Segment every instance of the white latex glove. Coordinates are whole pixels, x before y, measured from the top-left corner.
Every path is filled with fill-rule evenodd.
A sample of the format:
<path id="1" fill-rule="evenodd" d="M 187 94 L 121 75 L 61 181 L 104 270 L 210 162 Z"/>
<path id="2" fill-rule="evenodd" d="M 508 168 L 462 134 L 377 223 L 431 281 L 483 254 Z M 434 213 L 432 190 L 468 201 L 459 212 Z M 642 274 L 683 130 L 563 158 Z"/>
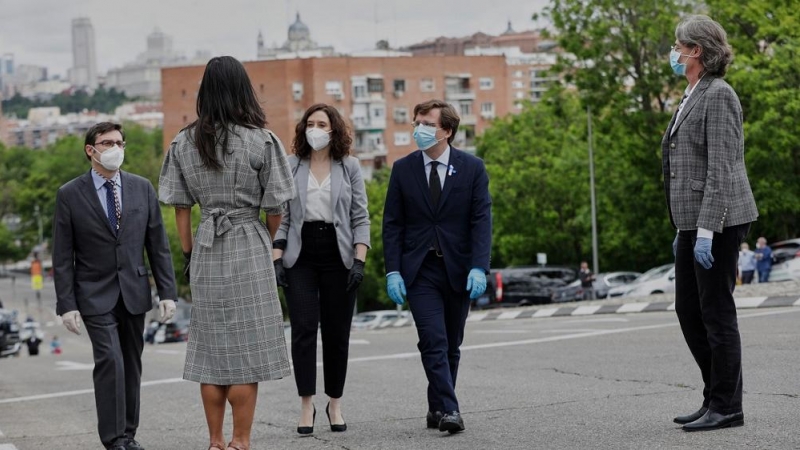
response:
<path id="1" fill-rule="evenodd" d="M 61 316 L 63 323 L 67 330 L 78 335 L 82 334 L 80 331 L 81 327 L 81 316 L 79 311 L 76 310 L 65 313 Z"/>
<path id="2" fill-rule="evenodd" d="M 162 323 L 166 322 L 171 319 L 174 315 L 176 311 L 176 303 L 172 300 L 160 300 L 159 303 L 159 311 L 161 318 Z"/>

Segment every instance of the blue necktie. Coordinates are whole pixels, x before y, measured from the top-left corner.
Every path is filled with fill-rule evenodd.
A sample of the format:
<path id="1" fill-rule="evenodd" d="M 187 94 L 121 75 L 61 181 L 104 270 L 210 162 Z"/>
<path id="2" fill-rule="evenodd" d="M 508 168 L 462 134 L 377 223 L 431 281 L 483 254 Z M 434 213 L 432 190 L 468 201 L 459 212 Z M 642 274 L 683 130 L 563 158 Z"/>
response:
<path id="1" fill-rule="evenodd" d="M 108 219 L 112 229 L 116 235 L 118 233 L 119 227 L 120 212 L 116 193 L 114 189 L 114 183 L 109 180 L 104 183 L 106 190 L 106 202 Z"/>

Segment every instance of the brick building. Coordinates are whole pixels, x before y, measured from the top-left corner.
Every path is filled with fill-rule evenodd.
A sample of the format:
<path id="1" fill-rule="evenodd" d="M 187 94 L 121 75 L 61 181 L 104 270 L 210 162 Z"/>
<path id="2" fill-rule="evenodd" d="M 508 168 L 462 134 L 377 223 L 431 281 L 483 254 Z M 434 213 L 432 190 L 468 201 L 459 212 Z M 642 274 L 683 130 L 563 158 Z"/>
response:
<path id="1" fill-rule="evenodd" d="M 492 118 L 505 115 L 513 110 L 510 76 L 512 70 L 503 56 L 400 57 L 340 57 L 258 61 L 244 63 L 265 110 L 270 129 L 276 133 L 288 148 L 294 136 L 295 125 L 307 108 L 316 103 L 328 103 L 339 109 L 353 129 L 355 154 L 361 159 L 366 176 L 370 176 L 371 168 L 392 162 L 416 149 L 412 136 L 413 106 L 435 97 L 454 104 L 461 117 L 461 125 L 454 142 L 455 147 L 470 151 L 475 149 L 474 138 L 489 125 Z M 203 66 L 163 68 L 162 77 L 162 96 L 164 116 L 164 145 L 166 149 L 175 135 L 196 118 L 196 95 L 204 70 Z"/>

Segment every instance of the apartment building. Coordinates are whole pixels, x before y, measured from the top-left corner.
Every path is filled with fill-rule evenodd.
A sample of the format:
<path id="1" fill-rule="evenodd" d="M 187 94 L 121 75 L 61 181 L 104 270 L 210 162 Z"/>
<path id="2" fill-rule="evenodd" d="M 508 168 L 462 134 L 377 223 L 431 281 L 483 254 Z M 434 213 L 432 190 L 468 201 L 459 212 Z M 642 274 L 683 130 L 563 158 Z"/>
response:
<path id="1" fill-rule="evenodd" d="M 359 57 L 340 57 L 255 61 L 244 64 L 266 113 L 269 126 L 289 148 L 294 137 L 295 126 L 307 108 L 316 103 L 332 104 L 349 120 L 353 131 L 355 153 L 362 160 L 365 176 L 369 177 L 372 169 L 394 161 L 416 149 L 412 136 L 413 106 L 435 97 L 452 103 L 461 116 L 461 124 L 452 145 L 467 151 L 475 151 L 475 137 L 489 126 L 491 119 L 512 112 L 512 97 L 509 93 L 509 67 L 504 56 L 437 56 Z M 164 68 L 162 72 L 162 97 L 164 117 L 164 145 L 166 150 L 175 134 L 195 119 L 197 91 L 204 71 L 204 66 Z"/>

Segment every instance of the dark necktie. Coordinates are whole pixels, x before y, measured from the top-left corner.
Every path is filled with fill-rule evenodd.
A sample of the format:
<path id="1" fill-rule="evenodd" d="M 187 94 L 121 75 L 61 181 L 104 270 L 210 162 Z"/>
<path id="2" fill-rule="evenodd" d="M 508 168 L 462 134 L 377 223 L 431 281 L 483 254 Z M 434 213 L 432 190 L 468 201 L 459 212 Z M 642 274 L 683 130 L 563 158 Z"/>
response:
<path id="1" fill-rule="evenodd" d="M 119 231 L 120 219 L 120 210 L 118 196 L 114 187 L 114 183 L 108 179 L 104 184 L 106 188 L 106 198 L 107 214 L 109 222 L 116 235 Z"/>
<path id="2" fill-rule="evenodd" d="M 431 161 L 431 169 L 429 179 L 429 186 L 434 213 L 437 209 L 442 190 L 441 183 L 437 167 L 440 163 L 436 161 Z M 441 254 L 441 249 L 438 240 L 438 236 L 434 233 L 433 247 L 437 254 Z"/>
<path id="3" fill-rule="evenodd" d="M 429 179 L 429 185 L 432 203 L 435 210 L 438 206 L 438 202 L 441 195 L 441 182 L 437 168 L 440 163 L 436 161 L 430 162 L 431 168 Z"/>

